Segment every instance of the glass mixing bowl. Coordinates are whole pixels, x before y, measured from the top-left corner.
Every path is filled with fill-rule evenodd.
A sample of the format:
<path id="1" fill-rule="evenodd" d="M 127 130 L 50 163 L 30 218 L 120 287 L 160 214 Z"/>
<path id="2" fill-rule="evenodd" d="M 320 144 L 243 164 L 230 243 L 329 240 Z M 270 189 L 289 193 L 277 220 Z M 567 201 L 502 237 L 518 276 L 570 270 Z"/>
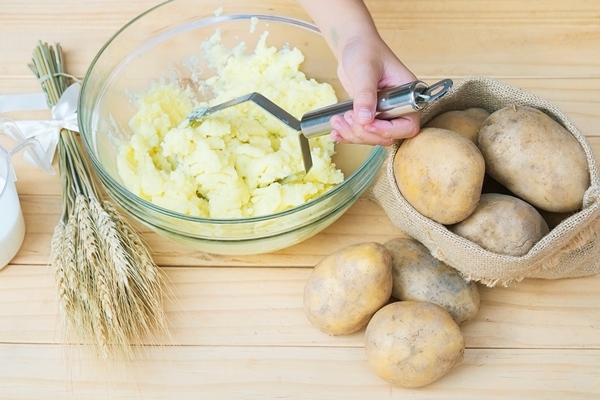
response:
<path id="1" fill-rule="evenodd" d="M 347 97 L 337 78 L 337 63 L 317 28 L 305 20 L 305 16 L 295 3 L 259 1 L 248 3 L 244 1 L 174 0 L 162 4 L 135 18 L 115 34 L 103 47 L 92 62 L 83 82 L 79 102 L 78 114 L 81 137 L 96 174 L 110 196 L 129 214 L 163 236 L 207 253 L 237 255 L 271 252 L 300 242 L 318 233 L 339 218 L 369 186 L 379 171 L 385 158 L 385 149 L 380 147 L 337 144 L 334 162 L 345 174 L 345 181 L 323 195 L 300 206 L 275 214 L 243 219 L 213 219 L 193 217 L 162 208 L 135 195 L 124 186 L 117 170 L 116 158 L 120 145 L 133 135 L 127 123 L 136 111 L 131 98 L 132 93 L 148 89 L 151 83 L 162 77 L 176 76 L 183 82 L 190 82 L 192 71 L 185 65 L 194 55 L 201 62 L 200 43 L 214 34 L 217 28 L 221 30 L 223 44 L 230 47 L 245 41 L 249 53 L 253 50 L 262 32 L 269 30 L 267 44 L 279 48 L 285 45 L 299 48 L 306 58 L 301 70 L 309 77 L 332 85 L 341 101 Z M 200 68 L 206 74 L 210 75 L 210 68 Z"/>

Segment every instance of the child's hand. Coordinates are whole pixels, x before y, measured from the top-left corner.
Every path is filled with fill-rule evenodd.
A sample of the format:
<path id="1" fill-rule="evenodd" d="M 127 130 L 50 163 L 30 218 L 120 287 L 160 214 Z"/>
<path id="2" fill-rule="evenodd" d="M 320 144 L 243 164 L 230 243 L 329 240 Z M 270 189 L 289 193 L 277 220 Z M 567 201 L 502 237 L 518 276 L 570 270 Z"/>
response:
<path id="1" fill-rule="evenodd" d="M 332 139 L 340 142 L 390 146 L 397 139 L 411 137 L 419 133 L 420 113 L 408 114 L 389 121 L 374 119 L 378 90 L 401 85 L 417 80 L 414 74 L 408 70 L 385 43 L 379 34 L 369 11 L 362 0 L 328 0 L 325 7 L 323 0 L 297 0 L 312 18 L 320 29 L 338 61 L 338 76 L 354 102 L 354 109 L 343 116 L 334 116 L 330 121 L 334 129 L 331 134 Z"/>
<path id="2" fill-rule="evenodd" d="M 415 76 L 399 60 L 378 35 L 367 36 L 355 37 L 348 41 L 342 52 L 338 69 L 338 74 L 342 84 L 353 99 L 355 110 L 347 112 L 344 116 L 336 116 L 331 119 L 331 123 L 334 129 L 330 137 L 339 142 L 378 145 L 388 146 L 398 139 L 415 136 L 419 132 L 420 114 L 417 112 L 405 115 L 393 120 L 387 121 L 374 118 L 377 99 L 377 91 L 388 87 L 399 86 L 416 80 Z"/>

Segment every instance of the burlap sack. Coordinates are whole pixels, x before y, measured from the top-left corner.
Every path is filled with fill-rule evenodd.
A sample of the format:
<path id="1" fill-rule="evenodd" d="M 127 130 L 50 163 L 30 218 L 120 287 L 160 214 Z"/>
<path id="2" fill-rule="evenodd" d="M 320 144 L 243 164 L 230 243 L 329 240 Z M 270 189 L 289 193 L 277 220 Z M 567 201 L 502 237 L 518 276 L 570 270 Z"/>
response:
<path id="1" fill-rule="evenodd" d="M 426 108 L 421 116 L 423 124 L 442 112 L 478 107 L 484 108 L 491 112 L 512 104 L 533 106 L 547 113 L 573 134 L 585 150 L 588 160 L 591 184 L 585 194 L 582 210 L 563 221 L 553 229 L 525 255 L 519 257 L 496 254 L 486 250 L 472 242 L 451 232 L 444 226 L 425 217 L 418 212 L 404 199 L 396 185 L 393 174 L 393 158 L 399 145 L 390 148 L 387 162 L 378 178 L 368 190 L 367 196 L 381 206 L 395 226 L 408 235 L 424 244 L 435 257 L 460 271 L 465 278 L 483 283 L 489 286 L 504 285 L 527 278 L 537 278 L 554 279 L 592 275 L 600 272 L 600 192 L 600 178 L 596 160 L 586 139 L 559 109 L 546 101 L 524 91 L 486 77 L 473 77 L 465 79 L 454 86 L 448 94 Z"/>

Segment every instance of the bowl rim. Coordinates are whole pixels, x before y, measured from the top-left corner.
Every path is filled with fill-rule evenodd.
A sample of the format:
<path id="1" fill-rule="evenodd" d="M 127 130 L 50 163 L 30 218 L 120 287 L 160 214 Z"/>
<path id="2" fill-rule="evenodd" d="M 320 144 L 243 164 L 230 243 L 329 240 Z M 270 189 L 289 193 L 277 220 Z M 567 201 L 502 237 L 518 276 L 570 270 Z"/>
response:
<path id="1" fill-rule="evenodd" d="M 104 185 L 109 195 L 111 190 L 115 190 L 130 201 L 161 215 L 195 223 L 206 223 L 218 225 L 229 224 L 248 224 L 267 221 L 280 218 L 298 213 L 330 199 L 356 181 L 361 181 L 361 172 L 370 167 L 372 160 L 377 158 L 380 152 L 385 151 L 382 146 L 375 146 L 362 163 L 347 177 L 343 181 L 320 196 L 292 208 L 269 214 L 251 217 L 237 218 L 220 218 L 200 217 L 183 214 L 157 205 L 135 194 L 118 182 L 105 170 L 94 149 L 96 144 L 90 142 L 95 135 L 84 133 L 83 112 L 78 112 L 78 122 L 80 127 L 82 140 L 88 156 L 95 167 L 95 171 L 102 181 L 107 181 Z M 234 13 L 209 16 L 200 20 L 190 21 L 201 26 L 222 22 L 254 18 L 266 20 L 287 23 L 297 27 L 306 29 L 322 36 L 320 30 L 313 24 L 305 20 L 279 15 L 251 13 Z M 145 16 L 174 1 L 170 0 L 157 5 L 145 11 L 131 20 L 110 37 L 106 43 L 102 46 L 90 64 L 82 82 L 78 106 L 80 110 L 86 110 L 83 106 L 87 87 L 95 67 L 101 59 L 106 49 L 127 29 Z M 374 174 L 381 168 L 380 164 Z M 94 113 L 93 107 L 90 113 Z"/>

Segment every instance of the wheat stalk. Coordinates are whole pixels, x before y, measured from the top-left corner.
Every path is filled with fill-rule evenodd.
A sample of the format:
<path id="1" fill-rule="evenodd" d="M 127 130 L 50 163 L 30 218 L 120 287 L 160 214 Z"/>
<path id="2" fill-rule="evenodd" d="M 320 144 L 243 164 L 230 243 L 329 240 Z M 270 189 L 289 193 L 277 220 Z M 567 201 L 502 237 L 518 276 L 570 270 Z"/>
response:
<path id="1" fill-rule="evenodd" d="M 109 201 L 103 200 L 98 187 L 92 175 L 76 132 L 63 129 L 57 146 L 62 187 L 62 205 L 61 216 L 52 236 L 50 261 L 54 267 L 58 303 L 66 335 L 69 339 L 93 346 L 95 354 L 106 361 L 130 359 L 134 356 L 134 349 L 145 341 L 168 336 L 168 326 L 164 310 L 163 298 L 164 280 L 143 242 L 128 220 Z M 71 81 L 63 66 L 62 51 L 58 43 L 53 47 L 40 42 L 34 50 L 30 67 L 40 81 L 49 106 L 54 106 Z"/>

